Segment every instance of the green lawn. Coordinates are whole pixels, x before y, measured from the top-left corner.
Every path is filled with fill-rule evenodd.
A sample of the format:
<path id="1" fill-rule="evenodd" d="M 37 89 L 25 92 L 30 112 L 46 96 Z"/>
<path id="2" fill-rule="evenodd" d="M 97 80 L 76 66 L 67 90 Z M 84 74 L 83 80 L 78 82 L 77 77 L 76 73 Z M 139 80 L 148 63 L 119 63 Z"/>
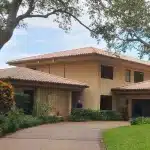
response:
<path id="1" fill-rule="evenodd" d="M 150 150 L 150 125 L 136 125 L 134 126 L 124 127 L 114 128 L 116 129 L 111 129 L 105 132 L 104 133 L 104 141 L 106 145 L 107 149 L 108 150 Z"/>

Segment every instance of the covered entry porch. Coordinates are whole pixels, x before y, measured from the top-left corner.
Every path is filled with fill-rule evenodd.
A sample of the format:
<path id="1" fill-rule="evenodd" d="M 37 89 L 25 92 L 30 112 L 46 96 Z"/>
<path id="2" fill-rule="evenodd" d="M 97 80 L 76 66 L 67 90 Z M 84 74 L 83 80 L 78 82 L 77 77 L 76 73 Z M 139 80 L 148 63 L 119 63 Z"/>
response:
<path id="1" fill-rule="evenodd" d="M 137 83 L 122 87 L 118 88 L 116 88 L 112 89 L 113 99 L 113 109 L 122 113 L 126 119 L 137 117 L 141 116 L 150 117 L 150 81 L 146 81 L 138 83 Z"/>
<path id="2" fill-rule="evenodd" d="M 42 105 L 41 107 L 48 106 L 48 114 L 51 115 L 57 115 L 65 117 L 69 115 L 70 112 L 72 107 L 72 103 L 76 100 L 79 100 L 78 95 L 80 96 L 84 90 L 84 89 L 88 87 L 85 83 L 82 83 L 78 81 L 65 78 L 42 72 L 26 68 L 18 67 L 14 67 L 16 68 L 11 68 L 0 70 L 0 80 L 11 83 L 13 85 L 15 93 L 26 94 L 29 96 L 29 105 L 27 105 L 27 108 L 30 108 L 28 114 L 32 114 L 33 111 L 38 114 L 41 109 L 40 109 L 40 105 Z M 23 99 L 19 99 L 20 101 Z M 74 95 L 72 94 L 75 93 Z"/>

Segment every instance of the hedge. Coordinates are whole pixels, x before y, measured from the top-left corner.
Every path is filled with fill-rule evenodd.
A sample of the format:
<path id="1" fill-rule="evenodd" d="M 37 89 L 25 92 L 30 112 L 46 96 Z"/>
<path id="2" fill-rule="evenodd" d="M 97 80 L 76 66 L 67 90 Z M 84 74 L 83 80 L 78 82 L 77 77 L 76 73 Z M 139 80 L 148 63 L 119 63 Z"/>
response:
<path id="1" fill-rule="evenodd" d="M 1 113 L 5 113 L 9 111 L 13 105 L 14 103 L 14 97 L 13 88 L 10 84 L 0 81 L 0 111 Z"/>
<path id="2" fill-rule="evenodd" d="M 116 121 L 123 120 L 121 113 L 115 111 L 109 110 L 100 110 L 102 111 L 98 110 L 84 109 L 72 109 L 71 114 L 68 118 L 69 121 L 91 121 L 89 120 L 94 121 Z"/>
<path id="3" fill-rule="evenodd" d="M 139 125 L 146 124 L 150 124 L 150 118 L 148 117 L 139 117 L 131 120 L 131 125 Z"/>
<path id="4" fill-rule="evenodd" d="M 51 116 L 34 117 L 30 115 L 24 115 L 23 110 L 17 109 L 16 109 L 14 110 L 9 111 L 7 115 L 0 115 L 0 136 L 3 136 L 7 134 L 8 133 L 12 133 L 20 129 L 31 127 L 44 124 L 49 123 L 55 123 L 63 121 L 63 117 Z"/>

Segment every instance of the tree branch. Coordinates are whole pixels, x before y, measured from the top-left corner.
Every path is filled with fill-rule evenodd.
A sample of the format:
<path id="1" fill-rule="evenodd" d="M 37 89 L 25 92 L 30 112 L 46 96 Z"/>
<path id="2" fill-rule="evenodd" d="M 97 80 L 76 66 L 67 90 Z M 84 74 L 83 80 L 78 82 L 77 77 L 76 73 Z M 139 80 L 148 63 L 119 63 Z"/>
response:
<path id="1" fill-rule="evenodd" d="M 134 31 L 134 35 L 137 39 L 137 40 L 143 44 L 145 44 L 143 45 L 147 47 L 150 48 L 150 44 L 146 42 L 138 36 L 137 35 Z"/>
<path id="2" fill-rule="evenodd" d="M 71 16 L 73 18 L 80 24 L 91 32 L 95 34 L 96 34 L 95 31 L 94 31 L 87 26 L 83 23 L 75 16 L 69 12 L 66 11 L 61 9 L 57 9 L 59 10 L 55 10 L 51 12 L 44 15 L 37 14 L 33 15 L 30 15 L 26 17 L 28 18 L 32 18 L 36 17 L 43 18 L 48 18 L 49 16 L 54 14 L 58 12 L 67 14 Z"/>
<path id="3" fill-rule="evenodd" d="M 20 21 L 28 17 L 33 11 L 35 7 L 34 2 L 34 0 L 30 0 L 29 7 L 27 11 L 26 10 L 26 14 L 25 12 L 24 14 L 17 17 L 17 20 L 16 22 L 18 25 L 19 21 Z"/>
<path id="4" fill-rule="evenodd" d="M 91 32 L 95 34 L 96 34 L 95 31 L 94 31 L 87 26 L 83 23 L 75 16 L 69 12 L 65 11 L 60 11 L 63 13 L 65 13 L 69 15 L 73 18 L 80 24 Z"/>

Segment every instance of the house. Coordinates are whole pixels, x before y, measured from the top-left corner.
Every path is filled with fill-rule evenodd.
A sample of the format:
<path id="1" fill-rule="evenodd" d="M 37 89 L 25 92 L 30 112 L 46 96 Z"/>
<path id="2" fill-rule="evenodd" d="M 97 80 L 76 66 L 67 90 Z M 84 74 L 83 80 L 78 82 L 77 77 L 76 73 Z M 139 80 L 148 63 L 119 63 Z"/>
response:
<path id="1" fill-rule="evenodd" d="M 19 59 L 7 62 L 9 64 L 17 67 L 1 70 L 0 71 L 0 79 L 10 80 L 15 87 L 16 91 L 23 91 L 29 94 L 33 97 L 34 101 L 39 100 L 50 102 L 52 103 L 52 112 L 65 116 L 69 114 L 71 109 L 72 108 L 76 107 L 76 104 L 79 99 L 82 101 L 84 108 L 89 108 L 93 109 L 124 111 L 128 117 L 133 117 L 139 115 L 150 116 L 150 70 L 150 63 L 145 61 L 121 55 L 117 55 L 110 52 L 95 48 L 91 47 L 82 48 L 52 53 Z"/>

